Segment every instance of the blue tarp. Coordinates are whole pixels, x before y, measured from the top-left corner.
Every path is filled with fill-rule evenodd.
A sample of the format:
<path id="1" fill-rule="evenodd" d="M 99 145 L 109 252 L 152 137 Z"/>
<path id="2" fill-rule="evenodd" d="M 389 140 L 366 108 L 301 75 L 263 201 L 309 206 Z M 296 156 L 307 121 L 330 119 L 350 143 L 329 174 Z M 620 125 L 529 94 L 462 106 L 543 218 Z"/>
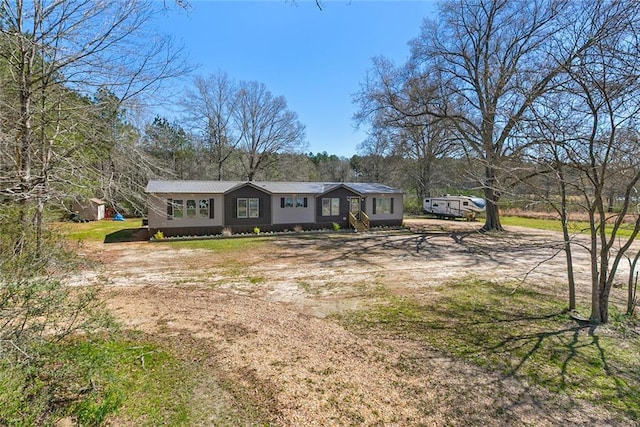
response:
<path id="1" fill-rule="evenodd" d="M 116 213 L 113 217 L 113 221 L 124 221 L 124 217 L 119 213 Z"/>

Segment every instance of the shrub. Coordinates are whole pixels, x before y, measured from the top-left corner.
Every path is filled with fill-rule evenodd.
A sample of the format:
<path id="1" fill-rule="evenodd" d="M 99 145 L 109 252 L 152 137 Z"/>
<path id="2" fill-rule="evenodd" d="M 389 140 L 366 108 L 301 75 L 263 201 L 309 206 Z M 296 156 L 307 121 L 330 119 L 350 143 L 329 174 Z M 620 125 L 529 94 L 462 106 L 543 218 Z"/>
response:
<path id="1" fill-rule="evenodd" d="M 260 234 L 260 228 L 256 226 L 256 227 L 253 228 L 253 233 L 257 235 Z"/>
<path id="2" fill-rule="evenodd" d="M 94 331 L 111 332 L 113 325 L 99 297 L 97 288 L 68 286 L 66 281 L 85 262 L 70 250 L 70 243 L 54 230 L 43 227 L 40 233 L 29 223 L 23 222 L 22 217 L 29 217 L 29 207 L 6 205 L 0 207 L 0 314 L 0 413 L 0 425 L 50 425 L 57 418 L 67 413 L 77 404 L 91 398 L 101 401 L 106 398 L 102 388 L 92 389 L 91 375 L 84 375 L 84 368 L 90 364 L 67 358 L 62 354 L 68 343 L 79 337 L 89 340 Z M 114 410 L 114 404 L 103 407 L 105 414 Z"/>
<path id="3" fill-rule="evenodd" d="M 415 196 L 410 197 L 406 197 L 404 200 L 404 212 L 408 214 L 418 214 L 422 213 L 422 200 Z"/>
<path id="4" fill-rule="evenodd" d="M 339 231 L 341 228 L 339 224 L 335 222 L 333 222 L 332 225 L 333 230 L 335 231 Z"/>
<path id="5" fill-rule="evenodd" d="M 161 240 L 164 239 L 164 235 L 162 231 L 158 230 L 153 236 L 153 239 L 157 240 Z"/>

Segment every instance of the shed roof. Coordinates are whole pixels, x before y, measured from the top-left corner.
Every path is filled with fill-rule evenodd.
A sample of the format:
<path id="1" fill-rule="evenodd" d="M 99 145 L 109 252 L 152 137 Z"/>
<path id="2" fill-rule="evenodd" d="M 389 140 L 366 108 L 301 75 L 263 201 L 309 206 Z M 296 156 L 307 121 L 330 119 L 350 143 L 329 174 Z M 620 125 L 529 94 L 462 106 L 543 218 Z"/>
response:
<path id="1" fill-rule="evenodd" d="M 176 194 L 189 194 L 198 193 L 211 194 L 224 193 L 242 185 L 250 184 L 273 194 L 322 194 L 340 185 L 344 186 L 359 194 L 396 193 L 401 195 L 402 191 L 382 184 L 372 183 L 351 183 L 329 182 L 280 182 L 258 181 L 208 181 L 180 180 L 150 180 L 145 190 L 147 193 Z"/>

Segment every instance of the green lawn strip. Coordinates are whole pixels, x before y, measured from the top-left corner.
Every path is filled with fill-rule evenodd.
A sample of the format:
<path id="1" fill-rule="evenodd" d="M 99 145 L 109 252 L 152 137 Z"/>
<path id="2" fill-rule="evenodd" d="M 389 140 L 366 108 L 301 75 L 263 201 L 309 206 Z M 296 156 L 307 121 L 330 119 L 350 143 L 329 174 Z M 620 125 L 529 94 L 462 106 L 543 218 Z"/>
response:
<path id="1" fill-rule="evenodd" d="M 562 232 L 562 225 L 560 220 L 546 219 L 530 218 L 514 216 L 502 216 L 500 220 L 503 226 L 518 226 L 530 228 Z M 581 234 L 589 233 L 590 225 L 588 222 L 578 221 L 571 221 L 569 224 L 569 229 L 570 233 L 583 233 Z M 629 237 L 633 230 L 633 224 L 625 223 L 619 229 L 617 235 L 621 237 Z M 608 233 L 610 233 L 612 228 L 610 225 L 606 227 Z"/>
<path id="2" fill-rule="evenodd" d="M 593 329 L 586 325 L 579 325 L 563 312 L 564 302 L 549 296 L 522 288 L 473 279 L 468 279 L 447 284 L 438 289 L 443 296 L 426 304 L 407 298 L 391 298 L 385 303 L 368 310 L 356 312 L 340 318 L 348 327 L 362 331 L 380 331 L 427 343 L 433 348 L 506 375 L 520 376 L 553 392 L 561 392 L 636 417 L 640 416 L 640 346 L 640 338 L 636 335 L 624 336 L 615 326 L 609 325 Z"/>
<path id="3" fill-rule="evenodd" d="M 240 254 L 246 251 L 254 250 L 263 246 L 270 239 L 261 237 L 248 237 L 244 238 L 221 238 L 217 239 L 189 240 L 176 241 L 166 240 L 153 244 L 168 244 L 175 248 L 198 249 L 202 249 L 215 251 L 219 253 L 230 253 L 237 252 Z"/>
<path id="4" fill-rule="evenodd" d="M 102 220 L 100 221 L 91 221 L 83 223 L 75 223 L 71 222 L 63 223 L 56 223 L 55 226 L 65 234 L 68 239 L 75 241 L 83 240 L 90 241 L 103 242 L 108 235 L 116 233 L 122 234 L 128 232 L 133 233 L 141 227 L 141 218 L 130 218 L 123 221 Z"/>

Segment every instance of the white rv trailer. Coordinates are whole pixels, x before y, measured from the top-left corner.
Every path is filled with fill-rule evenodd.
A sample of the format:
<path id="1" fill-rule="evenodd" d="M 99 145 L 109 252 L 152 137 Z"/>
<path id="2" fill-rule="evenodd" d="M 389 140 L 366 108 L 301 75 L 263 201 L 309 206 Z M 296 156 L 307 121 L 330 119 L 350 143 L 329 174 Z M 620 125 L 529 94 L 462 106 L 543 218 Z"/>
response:
<path id="1" fill-rule="evenodd" d="M 423 199 L 423 213 L 435 215 L 438 218 L 465 218 L 469 220 L 475 220 L 477 214 L 485 211 L 486 206 L 486 202 L 483 198 L 459 195 L 455 196 L 449 195 L 444 196 L 428 198 Z"/>

